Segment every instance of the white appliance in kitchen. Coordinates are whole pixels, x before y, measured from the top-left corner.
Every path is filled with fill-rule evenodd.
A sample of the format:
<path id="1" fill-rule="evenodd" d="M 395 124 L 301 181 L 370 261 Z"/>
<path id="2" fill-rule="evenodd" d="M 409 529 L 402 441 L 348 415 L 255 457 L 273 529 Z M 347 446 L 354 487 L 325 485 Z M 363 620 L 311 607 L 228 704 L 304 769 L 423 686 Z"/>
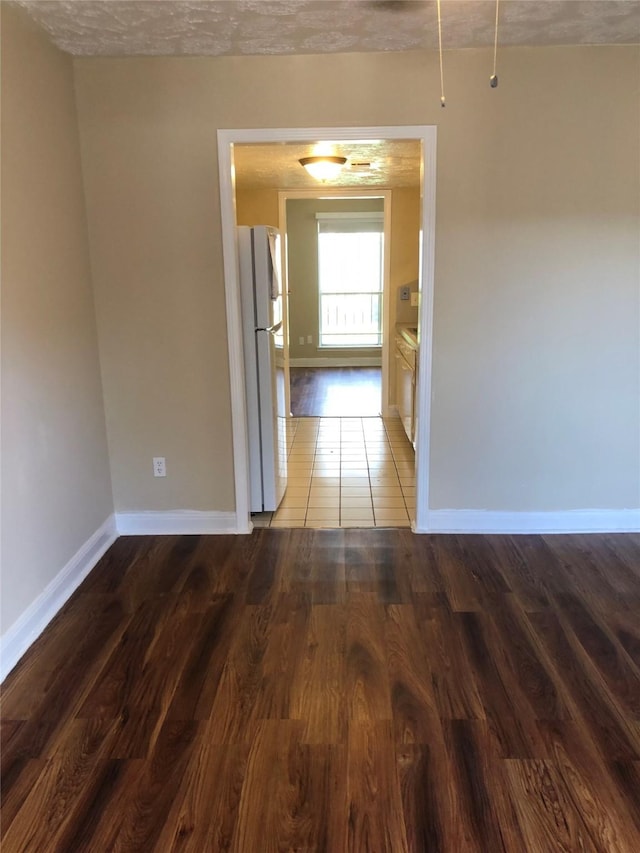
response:
<path id="1" fill-rule="evenodd" d="M 287 429 L 284 380 L 281 279 L 280 274 L 280 235 L 277 229 L 269 226 L 240 226 L 238 230 L 239 264 L 249 448 L 250 486 L 250 512 L 274 511 L 281 502 L 287 483 Z"/>

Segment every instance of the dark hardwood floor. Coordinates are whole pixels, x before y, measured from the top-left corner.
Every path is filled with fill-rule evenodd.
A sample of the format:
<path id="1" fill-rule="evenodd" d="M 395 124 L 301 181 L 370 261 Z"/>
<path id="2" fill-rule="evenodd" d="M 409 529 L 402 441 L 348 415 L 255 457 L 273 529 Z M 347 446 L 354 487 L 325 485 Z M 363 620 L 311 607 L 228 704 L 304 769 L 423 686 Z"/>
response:
<path id="1" fill-rule="evenodd" d="M 372 417 L 379 416 L 381 411 L 381 369 L 377 367 L 345 367 L 311 368 L 291 367 L 290 372 L 291 408 L 293 417 Z"/>
<path id="2" fill-rule="evenodd" d="M 376 851 L 450 851 L 454 853 L 638 852 L 640 845 L 640 535 L 556 536 L 416 536 L 405 530 L 296 530 L 258 530 L 249 536 L 120 538 L 3 685 L 2 709 L 2 853 L 93 851 Z"/>

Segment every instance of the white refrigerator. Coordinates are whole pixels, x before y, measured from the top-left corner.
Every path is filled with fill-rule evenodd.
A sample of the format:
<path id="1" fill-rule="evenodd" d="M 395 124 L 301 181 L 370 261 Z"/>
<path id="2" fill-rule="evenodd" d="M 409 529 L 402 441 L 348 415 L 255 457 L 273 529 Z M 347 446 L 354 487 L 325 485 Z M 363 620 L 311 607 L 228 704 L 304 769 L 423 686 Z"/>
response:
<path id="1" fill-rule="evenodd" d="M 250 479 L 250 512 L 274 511 L 281 502 L 287 483 L 287 426 L 284 387 L 284 342 L 282 326 L 282 303 L 280 269 L 280 236 L 278 230 L 269 226 L 238 227 L 239 267 L 248 426 Z"/>

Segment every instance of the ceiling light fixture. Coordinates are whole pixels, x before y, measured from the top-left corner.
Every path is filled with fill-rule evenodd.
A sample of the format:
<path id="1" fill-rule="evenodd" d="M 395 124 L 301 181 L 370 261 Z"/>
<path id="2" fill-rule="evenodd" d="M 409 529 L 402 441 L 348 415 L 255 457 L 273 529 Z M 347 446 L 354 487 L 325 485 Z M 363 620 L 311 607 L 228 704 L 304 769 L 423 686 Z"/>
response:
<path id="1" fill-rule="evenodd" d="M 335 178 L 339 173 L 347 161 L 347 157 L 335 156 L 326 156 L 313 156 L 301 158 L 299 161 L 300 165 L 304 167 L 311 176 L 320 181 L 325 181 Z"/>

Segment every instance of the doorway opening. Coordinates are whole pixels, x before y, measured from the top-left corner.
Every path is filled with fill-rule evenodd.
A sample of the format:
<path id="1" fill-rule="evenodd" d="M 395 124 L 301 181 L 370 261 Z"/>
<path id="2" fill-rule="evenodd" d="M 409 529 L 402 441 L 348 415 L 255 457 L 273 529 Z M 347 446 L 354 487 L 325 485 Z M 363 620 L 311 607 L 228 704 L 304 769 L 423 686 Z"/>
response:
<path id="1" fill-rule="evenodd" d="M 432 126 L 409 127 L 309 128 L 218 130 L 218 145 L 226 304 L 234 450 L 236 521 L 238 532 L 249 532 L 252 528 L 249 512 L 247 418 L 244 394 L 244 376 L 237 264 L 235 154 L 242 146 L 274 143 L 278 145 L 333 143 L 336 139 L 342 143 L 379 145 L 381 141 L 418 141 L 421 153 L 420 184 L 420 212 L 418 285 L 421 295 L 417 324 L 419 344 L 419 381 L 416 387 L 416 434 L 415 488 L 416 500 L 412 526 L 416 532 L 426 532 L 428 528 L 428 476 L 431 376 L 431 337 L 432 318 L 435 220 L 435 149 L 436 129 Z M 388 334 L 382 344 L 387 348 L 382 358 L 388 363 L 390 339 Z M 384 401 L 390 398 L 383 390 Z"/>
<path id="2" fill-rule="evenodd" d="M 311 190 L 281 190 L 278 194 L 279 227 L 284 236 L 283 277 L 287 294 L 287 324 L 289 343 L 290 412 L 294 416 L 370 416 L 389 415 L 388 348 L 390 329 L 390 302 L 391 192 L 377 189 L 324 188 Z"/>

